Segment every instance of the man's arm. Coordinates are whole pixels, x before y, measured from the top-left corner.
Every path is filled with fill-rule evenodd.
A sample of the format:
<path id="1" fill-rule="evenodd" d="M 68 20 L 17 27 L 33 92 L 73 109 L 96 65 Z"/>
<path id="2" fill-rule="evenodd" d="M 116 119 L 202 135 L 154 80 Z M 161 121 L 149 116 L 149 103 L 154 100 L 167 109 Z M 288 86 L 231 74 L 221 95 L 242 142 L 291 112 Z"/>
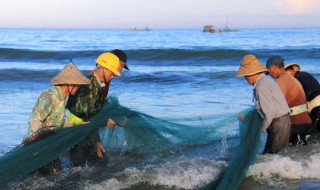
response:
<path id="1" fill-rule="evenodd" d="M 43 123 L 44 121 L 48 116 L 51 112 L 52 108 L 52 102 L 54 94 L 46 92 L 44 92 L 38 99 L 38 101 L 31 114 L 29 118 L 29 135 L 31 135 L 35 133 L 40 129 L 43 127 Z"/>

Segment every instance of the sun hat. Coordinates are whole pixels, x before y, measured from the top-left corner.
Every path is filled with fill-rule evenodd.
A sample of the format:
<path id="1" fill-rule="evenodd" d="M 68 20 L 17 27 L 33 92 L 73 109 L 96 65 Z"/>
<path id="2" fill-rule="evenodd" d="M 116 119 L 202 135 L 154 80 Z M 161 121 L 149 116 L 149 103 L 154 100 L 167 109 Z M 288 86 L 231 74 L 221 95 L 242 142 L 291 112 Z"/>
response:
<path id="1" fill-rule="evenodd" d="M 124 66 L 122 62 L 120 62 L 119 58 L 115 55 L 109 52 L 105 52 L 107 53 L 103 53 L 96 59 L 96 63 L 102 67 L 103 67 L 109 70 L 113 73 L 118 76 L 120 76 L 120 72 L 123 67 Z"/>
<path id="2" fill-rule="evenodd" d="M 119 49 L 115 49 L 110 52 L 111 53 L 117 56 L 124 65 L 124 68 L 128 70 L 130 70 L 127 64 L 127 56 L 125 52 Z"/>
<path id="3" fill-rule="evenodd" d="M 241 62 L 240 67 L 237 73 L 237 77 L 246 76 L 254 75 L 255 74 L 268 71 L 260 61 L 252 54 L 247 54 L 249 55 L 244 56 Z"/>
<path id="4" fill-rule="evenodd" d="M 56 76 L 51 79 L 51 83 L 56 85 L 63 84 L 67 84 L 82 85 L 86 85 L 90 84 L 90 80 L 82 74 L 74 64 L 73 62 L 69 62 Z"/>
<path id="5" fill-rule="evenodd" d="M 293 70 L 296 71 L 300 71 L 300 65 L 294 62 L 292 62 L 284 66 L 285 71 L 288 67 L 292 66 Z"/>

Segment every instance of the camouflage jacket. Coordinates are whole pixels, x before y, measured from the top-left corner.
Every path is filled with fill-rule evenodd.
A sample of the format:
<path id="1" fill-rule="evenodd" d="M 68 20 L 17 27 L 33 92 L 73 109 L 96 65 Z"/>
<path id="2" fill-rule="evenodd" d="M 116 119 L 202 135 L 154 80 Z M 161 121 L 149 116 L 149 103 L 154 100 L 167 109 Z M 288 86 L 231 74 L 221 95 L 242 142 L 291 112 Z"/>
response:
<path id="1" fill-rule="evenodd" d="M 51 128 L 59 128 L 63 127 L 65 120 L 65 100 L 62 93 L 61 88 L 58 86 L 52 86 L 47 90 L 41 93 L 37 101 L 29 118 L 29 136 L 34 133 L 41 129 L 47 130 Z"/>
<path id="2" fill-rule="evenodd" d="M 100 110 L 106 99 L 108 93 L 110 82 L 107 82 L 103 88 L 95 73 L 91 73 L 87 78 L 91 81 L 90 85 L 80 86 L 78 90 L 75 95 L 69 96 L 67 104 L 67 108 L 71 113 L 85 121 L 87 121 Z M 81 146 L 93 145 L 100 140 L 98 129 L 92 135 L 87 137 L 80 145 Z"/>
<path id="3" fill-rule="evenodd" d="M 91 117 L 97 113 L 105 102 L 105 98 L 108 92 L 109 85 L 110 83 L 105 84 L 105 87 L 102 87 L 101 84 L 95 74 L 92 74 L 87 77 L 91 81 L 90 85 L 81 85 L 75 95 L 71 96 L 69 96 L 67 104 L 67 108 L 71 113 L 85 121 L 88 121 L 90 117 Z"/>

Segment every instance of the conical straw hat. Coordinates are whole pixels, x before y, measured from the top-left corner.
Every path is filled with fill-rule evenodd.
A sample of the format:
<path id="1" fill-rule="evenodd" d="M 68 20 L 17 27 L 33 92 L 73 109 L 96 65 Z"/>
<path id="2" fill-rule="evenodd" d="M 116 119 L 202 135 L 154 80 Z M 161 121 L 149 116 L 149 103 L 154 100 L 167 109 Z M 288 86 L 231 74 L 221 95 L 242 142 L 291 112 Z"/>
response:
<path id="1" fill-rule="evenodd" d="M 284 66 L 285 71 L 288 67 L 293 66 L 294 71 L 300 71 L 300 65 L 294 62 L 292 62 Z"/>
<path id="2" fill-rule="evenodd" d="M 247 54 L 249 55 L 244 56 L 241 62 L 240 67 L 237 73 L 237 77 L 244 76 L 248 76 L 253 75 L 259 73 L 268 71 L 264 65 L 253 55 L 251 54 Z"/>
<path id="3" fill-rule="evenodd" d="M 74 64 L 75 63 L 70 62 L 54 77 L 51 79 L 51 83 L 54 84 L 69 84 L 82 85 L 86 85 L 90 84 L 90 80 L 82 74 Z"/>

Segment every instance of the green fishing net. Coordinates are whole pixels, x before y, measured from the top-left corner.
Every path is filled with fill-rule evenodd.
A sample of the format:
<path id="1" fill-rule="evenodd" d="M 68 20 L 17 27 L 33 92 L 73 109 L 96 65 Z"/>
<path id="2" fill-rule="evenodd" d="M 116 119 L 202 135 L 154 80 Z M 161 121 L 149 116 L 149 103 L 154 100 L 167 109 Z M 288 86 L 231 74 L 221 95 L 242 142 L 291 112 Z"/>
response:
<path id="1" fill-rule="evenodd" d="M 98 113 L 90 119 L 90 123 L 75 126 L 48 133 L 46 137 L 42 139 L 24 146 L 20 146 L 4 155 L 0 159 L 0 187 L 6 186 L 9 182 L 38 169 L 48 164 L 93 133 L 97 130 L 100 130 L 100 134 L 104 145 L 111 149 L 116 150 L 121 153 L 127 152 L 146 155 L 150 155 L 161 152 L 167 152 L 173 150 L 178 150 L 181 145 L 185 145 L 206 144 L 214 142 L 222 142 L 224 138 L 227 138 L 233 135 L 239 135 L 230 133 L 228 137 L 226 137 L 226 127 L 230 124 L 238 123 L 237 114 L 207 125 L 196 126 L 180 124 L 160 119 L 132 110 L 120 105 L 116 97 L 110 96 L 108 101 Z M 252 108 L 241 113 L 246 116 L 244 120 L 240 122 L 240 144 L 235 155 L 231 160 L 226 170 L 218 182 L 220 189 L 229 189 L 225 186 L 234 187 L 239 185 L 246 172 L 247 168 L 254 160 L 257 150 L 260 131 L 258 126 L 261 122 L 260 118 Z M 123 125 L 110 128 L 106 128 L 106 122 L 110 118 Z M 215 187 L 216 183 L 210 183 L 208 188 Z M 237 177 L 233 179 L 232 175 Z"/>
<path id="2" fill-rule="evenodd" d="M 238 188 L 242 180 L 245 176 L 249 167 L 255 160 L 258 153 L 260 137 L 260 130 L 262 123 L 261 117 L 258 113 L 255 108 L 250 108 L 243 111 L 239 114 L 243 116 L 239 123 L 240 137 L 239 135 L 240 141 L 237 150 L 232 156 L 231 160 L 229 162 L 227 167 L 219 178 L 219 179 L 212 182 L 202 189 L 209 190 L 233 190 Z"/>

